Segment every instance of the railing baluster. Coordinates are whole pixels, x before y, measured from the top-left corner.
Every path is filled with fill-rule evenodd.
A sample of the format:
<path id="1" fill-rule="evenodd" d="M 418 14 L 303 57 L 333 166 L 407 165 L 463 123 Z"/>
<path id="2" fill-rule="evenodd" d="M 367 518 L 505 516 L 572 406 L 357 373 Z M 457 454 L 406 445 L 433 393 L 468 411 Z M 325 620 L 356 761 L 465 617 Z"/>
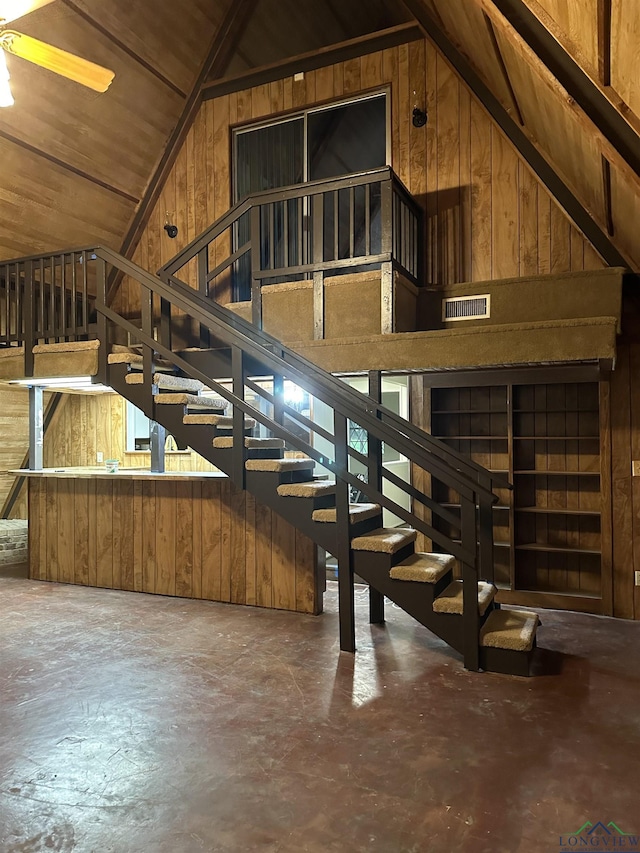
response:
<path id="1" fill-rule="evenodd" d="M 303 197 L 299 197 L 297 200 L 297 253 L 297 261 L 298 265 L 302 265 L 306 263 L 305 241 L 304 237 L 306 225 L 305 223 Z"/>
<path id="2" fill-rule="evenodd" d="M 16 277 L 16 340 L 18 345 L 24 341 L 24 325 L 23 306 L 24 282 L 20 274 L 19 266 L 16 265 L 17 274 Z"/>
<path id="3" fill-rule="evenodd" d="M 283 265 L 286 269 L 289 265 L 289 241 L 290 237 L 289 232 L 289 202 L 284 200 L 283 205 Z"/>
<path id="4" fill-rule="evenodd" d="M 44 281 L 45 281 L 45 271 L 44 258 L 40 258 L 38 266 L 38 276 L 39 280 L 38 285 L 38 309 L 39 327 L 35 336 L 35 341 L 36 343 L 40 342 L 40 339 L 45 339 L 43 333 L 45 329 L 45 310 L 46 310 Z"/>
<path id="5" fill-rule="evenodd" d="M 61 322 L 61 326 L 63 339 L 67 337 L 67 323 L 66 300 L 66 257 L 63 253 L 60 257 L 60 266 L 61 270 L 60 281 Z"/>
<path id="6" fill-rule="evenodd" d="M 88 334 L 88 281 L 87 258 L 86 250 L 81 253 L 82 267 L 82 325 L 83 333 Z"/>
<path id="7" fill-rule="evenodd" d="M 349 257 L 352 258 L 355 256 L 355 187 L 350 187 L 349 190 Z"/>
<path id="8" fill-rule="evenodd" d="M 76 253 L 70 253 L 71 277 L 70 324 L 73 335 L 77 335 L 79 326 L 78 319 L 77 292 L 77 272 L 76 267 L 77 261 L 77 257 Z"/>
<path id="9" fill-rule="evenodd" d="M 333 260 L 338 260 L 340 256 L 340 246 L 339 242 L 340 232 L 339 205 L 339 189 L 332 192 L 333 198 Z"/>
<path id="10" fill-rule="evenodd" d="M 4 299 L 3 301 L 4 305 L 4 326 L 3 324 L 4 335 L 8 345 L 10 342 L 10 299 L 11 277 L 11 268 L 9 264 L 4 266 L 5 275 L 4 273 L 5 286 Z"/>
<path id="11" fill-rule="evenodd" d="M 49 337 L 47 342 L 52 343 L 52 337 L 55 343 L 56 312 L 55 305 L 55 269 L 54 256 L 50 256 L 49 260 L 50 278 L 50 291 L 49 295 L 50 313 L 48 327 L 49 325 Z"/>
<path id="12" fill-rule="evenodd" d="M 365 255 L 371 255 L 371 212 L 370 208 L 371 200 L 370 184 L 366 184 L 365 187 Z"/>
<path id="13" fill-rule="evenodd" d="M 267 206 L 268 214 L 268 268 L 272 270 L 275 269 L 275 203 L 272 203 Z"/>

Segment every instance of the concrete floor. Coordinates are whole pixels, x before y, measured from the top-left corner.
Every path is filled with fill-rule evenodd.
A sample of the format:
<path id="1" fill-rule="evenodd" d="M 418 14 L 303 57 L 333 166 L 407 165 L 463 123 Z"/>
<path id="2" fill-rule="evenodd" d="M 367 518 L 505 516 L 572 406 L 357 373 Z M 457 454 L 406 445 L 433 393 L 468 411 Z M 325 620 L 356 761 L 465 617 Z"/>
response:
<path id="1" fill-rule="evenodd" d="M 586 821 L 615 822 L 624 832 L 640 832 L 640 624 L 575 614 L 546 613 L 540 635 L 545 665 L 556 673 L 529 679 L 465 672 L 455 654 L 399 610 L 389 606 L 386 629 L 367 625 L 365 592 L 358 591 L 358 652 L 355 657 L 338 652 L 335 585 L 330 584 L 324 616 L 317 617 L 4 578 L 0 578 L 0 849 L 2 853 L 52 851 L 91 853 L 193 853 L 197 851 L 366 852 L 523 853 L 559 851 L 559 835 L 577 831 Z"/>

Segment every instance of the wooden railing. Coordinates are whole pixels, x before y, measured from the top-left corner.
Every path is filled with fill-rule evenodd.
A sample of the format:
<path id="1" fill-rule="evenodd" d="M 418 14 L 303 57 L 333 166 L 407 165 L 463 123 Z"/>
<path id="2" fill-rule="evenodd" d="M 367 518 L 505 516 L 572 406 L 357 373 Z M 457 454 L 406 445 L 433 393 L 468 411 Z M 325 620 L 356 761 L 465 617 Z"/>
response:
<path id="1" fill-rule="evenodd" d="M 0 346 L 20 346 L 24 344 L 28 371 L 33 345 L 40 343 L 52 343 L 85 338 L 95 331 L 95 256 L 90 248 L 21 258 L 0 264 Z"/>
<path id="2" fill-rule="evenodd" d="M 192 263 L 197 264 L 197 290 L 204 298 L 215 297 L 217 282 L 222 275 L 238 277 L 244 270 L 250 279 L 253 324 L 262 329 L 262 285 L 301 278 L 313 280 L 313 322 L 315 339 L 324 337 L 324 280 L 326 275 L 369 269 L 381 269 L 381 334 L 394 331 L 394 272 L 399 272 L 416 286 L 422 283 L 423 212 L 390 167 L 320 181 L 304 183 L 247 197 L 236 205 L 157 272 L 163 280 L 186 278 L 185 269 Z M 220 262 L 216 262 L 216 248 L 225 237 L 227 246 L 243 243 Z"/>

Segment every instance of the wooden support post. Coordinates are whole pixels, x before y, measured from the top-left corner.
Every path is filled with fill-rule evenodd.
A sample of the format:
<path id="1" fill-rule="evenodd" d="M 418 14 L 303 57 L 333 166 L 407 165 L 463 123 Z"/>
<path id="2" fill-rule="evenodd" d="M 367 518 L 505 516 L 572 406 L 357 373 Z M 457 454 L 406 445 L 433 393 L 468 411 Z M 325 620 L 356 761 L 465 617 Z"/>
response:
<path id="1" fill-rule="evenodd" d="M 29 387 L 29 470 L 42 470 L 43 466 L 44 417 L 43 402 L 43 390 L 42 386 L 35 385 Z"/>
<path id="2" fill-rule="evenodd" d="M 381 253 L 389 255 L 389 261 L 381 263 L 381 288 L 380 292 L 381 326 L 381 334 L 393 333 L 394 326 L 393 259 L 393 187 L 391 179 L 381 182 L 381 206 L 382 238 Z"/>
<path id="3" fill-rule="evenodd" d="M 251 248 L 250 252 L 251 262 L 251 288 L 252 322 L 255 327 L 259 329 L 263 329 L 262 304 L 262 280 L 256 276 L 261 269 L 261 228 L 260 207 L 256 205 L 252 207 L 249 214 L 250 218 L 250 238 Z"/>
<path id="4" fill-rule="evenodd" d="M 382 441 L 368 434 L 368 483 L 372 485 L 381 493 L 383 480 L 382 471 Z M 369 621 L 373 624 L 380 624 L 385 622 L 384 609 L 384 595 L 373 587 L 369 585 Z M 382 375 L 380 371 L 369 371 L 368 377 L 369 383 L 369 395 L 377 404 L 381 403 L 382 395 Z"/>
<path id="5" fill-rule="evenodd" d="M 165 470 L 165 455 L 166 431 L 164 427 L 154 420 L 150 420 L 150 441 L 151 463 L 151 471 L 155 473 L 163 473 Z"/>
<path id="6" fill-rule="evenodd" d="M 245 464 L 247 456 L 244 433 L 244 412 L 237 406 L 233 406 L 233 435 L 232 458 L 231 478 L 237 488 L 244 490 L 246 482 L 246 471 Z M 232 384 L 234 396 L 244 400 L 244 382 L 245 378 L 243 352 L 239 347 L 235 346 L 232 349 Z"/>
<path id="7" fill-rule="evenodd" d="M 98 379 L 100 383 L 108 385 L 108 357 L 110 345 L 109 346 L 107 321 L 104 313 L 99 309 L 107 304 L 107 288 L 106 265 L 105 261 L 101 257 L 96 257 L 97 277 L 97 332 L 100 343 L 98 354 Z M 53 267 L 51 287 L 53 292 Z"/>
<path id="8" fill-rule="evenodd" d="M 338 566 L 340 648 L 342 651 L 355 652 L 355 610 L 353 556 L 351 545 L 349 503 L 349 486 L 345 480 L 336 474 L 336 513 L 337 541 L 336 555 Z M 348 471 L 347 418 L 334 411 L 335 462 L 339 470 Z"/>
<path id="9" fill-rule="evenodd" d="M 476 567 L 463 562 L 462 567 L 463 591 L 463 643 L 464 665 L 467 670 L 474 671 L 479 671 L 479 624 L 478 601 L 478 573 Z M 461 497 L 461 538 L 463 547 L 477 554 L 476 511 L 475 504 L 472 499 Z"/>
<path id="10" fill-rule="evenodd" d="M 35 325 L 34 306 L 33 261 L 27 261 L 24 266 L 25 268 L 24 283 L 24 298 L 23 302 L 24 310 L 24 330 L 23 328 L 25 377 L 29 377 L 33 376 L 33 368 L 34 364 L 33 355 L 34 337 Z M 19 287 L 19 282 L 15 285 Z"/>
<path id="11" fill-rule="evenodd" d="M 322 265 L 324 258 L 324 197 L 321 193 L 311 197 L 312 203 L 313 249 L 313 265 Z M 314 268 L 313 277 L 313 317 L 314 339 L 319 341 L 324 338 L 325 315 L 324 294 L 324 270 Z M 337 220 L 334 224 L 334 228 L 338 228 Z"/>

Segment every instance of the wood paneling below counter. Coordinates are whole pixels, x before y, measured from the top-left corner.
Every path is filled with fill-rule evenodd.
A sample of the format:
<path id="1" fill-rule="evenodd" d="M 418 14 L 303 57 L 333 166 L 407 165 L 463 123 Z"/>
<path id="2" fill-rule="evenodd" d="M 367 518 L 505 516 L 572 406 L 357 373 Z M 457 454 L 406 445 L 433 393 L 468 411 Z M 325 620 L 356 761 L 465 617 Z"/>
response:
<path id="1" fill-rule="evenodd" d="M 237 490 L 227 478 L 165 480 L 29 477 L 29 550 L 30 578 L 35 579 L 260 606 L 314 614 L 321 613 L 324 584 L 324 565 L 318 566 L 318 550 L 314 543 L 246 492 Z"/>

